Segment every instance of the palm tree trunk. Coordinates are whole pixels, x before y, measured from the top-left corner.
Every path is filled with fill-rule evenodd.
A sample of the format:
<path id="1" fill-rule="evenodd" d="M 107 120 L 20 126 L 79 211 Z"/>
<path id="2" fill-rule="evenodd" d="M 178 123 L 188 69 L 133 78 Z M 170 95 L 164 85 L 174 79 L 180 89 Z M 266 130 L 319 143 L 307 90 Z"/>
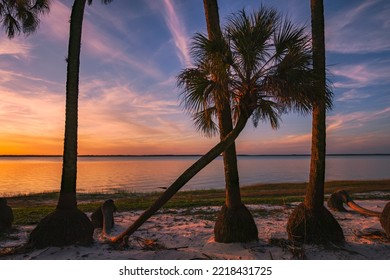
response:
<path id="1" fill-rule="evenodd" d="M 225 196 L 226 194 L 225 203 L 226 207 L 231 208 L 236 208 L 242 205 L 239 184 L 239 176 L 238 171 L 236 150 L 235 143 L 232 143 L 223 153 L 224 170 L 225 180 Z M 217 104 L 217 112 L 219 124 L 220 140 L 222 140 L 232 131 L 233 127 L 230 105 L 228 100 L 224 100 L 224 102 L 220 104 Z"/>
<path id="2" fill-rule="evenodd" d="M 214 228 L 214 235 L 215 241 L 224 243 L 239 242 L 245 242 L 259 239 L 257 227 L 251 214 L 247 208 L 242 204 L 240 190 L 236 150 L 235 143 L 232 143 L 223 153 L 224 170 L 225 180 L 225 202 L 217 216 Z M 217 115 L 218 119 L 220 138 L 222 140 L 232 131 L 233 127 L 230 99 L 227 87 L 225 91 L 225 98 L 215 98 L 216 102 Z M 208 33 L 209 39 L 212 40 L 223 36 L 220 28 L 218 6 L 217 0 L 203 0 Z"/>
<path id="3" fill-rule="evenodd" d="M 78 115 L 78 90 L 81 40 L 82 26 L 84 11 L 86 0 L 75 0 L 73 5 L 71 14 L 68 53 L 66 93 L 66 107 L 65 134 L 61 188 L 56 210 L 48 215 L 40 221 L 36 228 L 32 231 L 28 242 L 31 247 L 42 248 L 50 246 L 57 246 L 59 247 L 76 244 L 83 245 L 90 245 L 93 241 L 93 234 L 94 228 L 90 220 L 87 215 L 77 208 L 76 193 L 77 163 L 77 137 Z"/>
<path id="4" fill-rule="evenodd" d="M 336 219 L 333 216 L 324 206 L 324 188 L 325 166 L 326 138 L 326 125 L 325 127 L 326 113 L 325 99 L 326 89 L 325 56 L 324 25 L 324 21 L 323 0 L 311 0 L 311 12 L 313 64 L 313 69 L 317 77 L 315 89 L 319 95 L 319 102 L 313 103 L 312 138 L 312 149 L 310 170 L 309 183 L 306 193 L 304 202 L 297 206 L 289 217 L 287 225 L 287 230 L 290 240 L 308 243 L 325 243 L 329 242 L 342 243 L 345 238 L 342 230 Z"/>
<path id="5" fill-rule="evenodd" d="M 239 186 L 239 179 L 235 143 L 234 143 L 226 149 L 223 154 L 224 168 L 225 180 L 226 198 L 225 202 L 226 206 L 231 208 L 241 206 L 241 198 Z M 217 0 L 203 0 L 209 40 L 212 40 L 223 35 L 221 33 Z M 231 131 L 233 127 L 230 105 L 227 97 L 226 99 L 217 104 L 217 113 L 219 125 L 220 140 L 224 139 Z"/>
<path id="6" fill-rule="evenodd" d="M 247 110 L 248 114 L 242 113 L 234 129 L 222 140 L 207 153 L 200 158 L 177 178 L 171 185 L 133 224 L 122 233 L 115 237 L 111 238 L 111 242 L 120 242 L 124 240 L 133 233 L 166 203 L 191 179 L 199 172 L 217 157 L 230 146 L 232 145 L 241 132 L 245 127 L 246 123 L 252 112 Z"/>
<path id="7" fill-rule="evenodd" d="M 219 15 L 218 8 L 217 0 L 203 0 L 206 20 L 207 28 L 209 39 L 214 39 L 214 38 L 222 35 L 220 25 Z"/>
<path id="8" fill-rule="evenodd" d="M 77 144 L 78 122 L 78 95 L 80 58 L 81 42 L 82 27 L 84 11 L 86 0 L 75 0 L 72 9 L 70 24 L 70 32 L 68 49 L 67 68 L 66 97 L 65 136 L 64 141 L 63 162 L 62 175 L 60 195 L 57 207 L 59 209 L 77 208 L 76 193 L 77 165 Z"/>
<path id="9" fill-rule="evenodd" d="M 311 159 L 309 183 L 305 199 L 305 204 L 308 209 L 318 209 L 323 207 L 324 197 L 325 158 L 326 150 L 326 110 L 325 101 L 326 91 L 325 54 L 324 25 L 324 19 L 323 0 L 311 0 L 311 15 L 313 58 L 313 68 L 317 77 L 316 85 L 315 87 L 321 97 L 319 102 L 314 105 L 312 117 L 312 138 Z"/>

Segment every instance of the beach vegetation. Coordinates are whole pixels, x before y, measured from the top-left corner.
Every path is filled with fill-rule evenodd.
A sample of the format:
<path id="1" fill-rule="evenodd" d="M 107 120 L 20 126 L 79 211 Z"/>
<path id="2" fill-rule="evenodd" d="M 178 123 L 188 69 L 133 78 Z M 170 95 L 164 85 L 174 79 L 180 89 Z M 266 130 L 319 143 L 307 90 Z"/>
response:
<path id="1" fill-rule="evenodd" d="M 307 183 L 273 183 L 271 184 L 259 184 L 241 187 L 242 201 L 248 205 L 253 205 L 264 204 L 286 206 L 302 201 L 305 195 Z M 92 213 L 105 199 L 114 199 L 118 212 L 128 212 L 143 211 L 149 207 L 161 194 L 161 192 L 142 193 L 124 192 L 111 192 L 107 193 L 77 193 L 78 208 L 85 213 Z M 23 225 L 35 225 L 44 217 L 55 210 L 59 194 L 58 192 L 51 192 L 49 193 L 43 193 L 13 196 L 7 198 L 8 204 L 12 207 L 14 214 L 14 223 L 16 226 Z M 183 191 L 176 194 L 161 210 L 165 212 L 171 209 L 182 209 L 190 215 L 195 209 L 197 213 L 206 215 L 203 210 L 196 209 L 200 207 L 220 207 L 224 202 L 224 189 L 211 189 L 209 190 Z M 337 190 L 341 188 L 347 190 L 351 197 L 358 201 L 362 199 L 377 199 L 390 200 L 390 180 L 375 180 L 373 181 L 331 181 L 325 183 L 325 196 L 328 197 Z M 213 211 L 213 215 L 208 218 L 215 220 L 216 216 Z"/>

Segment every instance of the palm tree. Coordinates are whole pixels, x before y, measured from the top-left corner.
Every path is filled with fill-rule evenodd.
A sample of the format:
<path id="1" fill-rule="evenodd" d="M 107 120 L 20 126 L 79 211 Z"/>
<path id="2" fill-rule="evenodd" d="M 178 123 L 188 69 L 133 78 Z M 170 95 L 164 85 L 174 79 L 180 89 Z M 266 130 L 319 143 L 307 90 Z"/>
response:
<path id="1" fill-rule="evenodd" d="M 249 16 L 245 11 L 232 15 L 222 36 L 210 39 L 201 34 L 197 34 L 193 39 L 192 55 L 194 59 L 194 67 L 183 70 L 178 77 L 178 85 L 183 88 L 183 102 L 186 109 L 193 113 L 195 123 L 204 131 L 211 133 L 217 129 L 214 120 L 216 113 L 217 99 L 224 98 L 228 95 L 229 104 L 234 112 L 233 117 L 235 126 L 221 141 L 184 172 L 132 225 L 121 234 L 111 239 L 114 243 L 125 240 L 159 209 L 182 187 L 194 176 L 208 164 L 233 144 L 246 125 L 250 116 L 256 126 L 259 121 L 270 121 L 272 127 L 278 127 L 280 113 L 292 110 L 307 112 L 311 110 L 314 96 L 312 92 L 314 76 L 311 67 L 311 55 L 308 43 L 309 39 L 305 34 L 303 27 L 297 27 L 287 20 L 283 19 L 275 10 L 261 7 L 259 11 Z"/>
<path id="2" fill-rule="evenodd" d="M 42 220 L 31 233 L 29 241 L 30 245 L 37 247 L 56 246 L 62 246 L 74 244 L 90 244 L 93 240 L 92 236 L 94 228 L 88 217 L 81 211 L 77 208 L 76 191 L 77 165 L 78 112 L 79 74 L 80 57 L 82 26 L 85 6 L 86 2 L 91 5 L 92 0 L 75 0 L 73 5 L 71 14 L 67 65 L 66 100 L 65 133 L 64 143 L 62 176 L 60 194 L 56 209 Z M 113 0 L 102 0 L 102 3 L 107 4 Z"/>
<path id="3" fill-rule="evenodd" d="M 16 35 L 23 33 L 27 35 L 31 34 L 38 28 L 39 22 L 39 16 L 49 11 L 50 0 L 18 0 L 20 1 L 12 0 L 0 0 L 0 22 L 4 29 L 8 38 L 12 39 Z"/>
<path id="4" fill-rule="evenodd" d="M 326 143 L 326 98 L 328 90 L 326 83 L 325 52 L 324 29 L 324 15 L 323 0 L 311 0 L 311 15 L 312 37 L 313 61 L 313 69 L 317 77 L 315 84 L 315 89 L 319 98 L 313 105 L 312 120 L 312 143 L 311 158 L 309 182 L 304 202 L 296 208 L 289 218 L 287 228 L 289 238 L 295 241 L 309 243 L 344 242 L 344 236 L 341 227 L 329 211 L 324 206 L 324 187 L 325 165 Z"/>
<path id="5" fill-rule="evenodd" d="M 218 215 L 214 230 L 215 240 L 218 242 L 230 243 L 231 242 L 244 242 L 258 239 L 258 231 L 252 215 L 241 201 L 235 142 L 232 145 L 225 150 L 223 154 L 225 181 L 226 198 L 225 203 Z M 221 141 L 233 128 L 232 115 L 231 113 L 229 92 L 227 88 L 219 90 L 214 89 L 213 95 L 218 123 L 219 132 Z M 219 17 L 217 0 L 204 0 L 204 7 L 208 33 L 208 37 L 210 41 L 221 38 L 222 34 L 219 23 Z M 224 75 L 219 77 L 223 81 L 229 67 L 225 67 Z M 203 129 L 206 134 L 210 131 L 207 125 L 203 125 Z M 214 61 L 214 64 L 219 64 L 224 65 L 222 61 Z M 217 77 L 218 73 L 213 72 L 213 76 Z M 221 58 L 219 55 L 216 59 Z"/>

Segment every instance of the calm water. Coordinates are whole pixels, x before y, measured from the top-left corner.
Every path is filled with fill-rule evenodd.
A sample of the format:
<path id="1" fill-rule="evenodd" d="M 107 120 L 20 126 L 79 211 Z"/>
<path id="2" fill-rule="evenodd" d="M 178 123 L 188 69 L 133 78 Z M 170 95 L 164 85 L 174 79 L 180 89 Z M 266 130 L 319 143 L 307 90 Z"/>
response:
<path id="1" fill-rule="evenodd" d="M 106 157 L 80 158 L 78 162 L 78 192 L 87 192 L 134 191 L 141 192 L 158 191 L 164 187 L 168 187 L 185 169 L 195 162 L 198 157 L 157 157 Z M 25 157 L 15 158 L 2 157 L 0 161 L 0 195 L 9 195 L 23 193 L 31 193 L 53 191 L 59 191 L 62 163 L 61 158 L 46 157 L 38 158 Z M 285 182 L 304 182 L 308 180 L 310 156 L 240 156 L 238 160 L 240 176 L 240 181 L 242 186 L 258 183 Z M 375 179 L 390 179 L 390 156 L 328 156 L 327 161 L 327 169 L 326 180 L 352 180 Z M 193 178 L 183 189 L 202 189 L 223 188 L 224 183 L 222 158 L 218 158 Z"/>

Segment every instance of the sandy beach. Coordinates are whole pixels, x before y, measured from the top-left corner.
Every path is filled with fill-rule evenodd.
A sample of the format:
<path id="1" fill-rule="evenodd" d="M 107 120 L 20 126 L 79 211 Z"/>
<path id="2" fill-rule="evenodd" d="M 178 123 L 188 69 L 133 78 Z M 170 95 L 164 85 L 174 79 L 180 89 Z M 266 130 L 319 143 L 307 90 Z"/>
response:
<path id="1" fill-rule="evenodd" d="M 218 212 L 219 207 L 201 207 L 189 209 L 166 209 L 159 212 L 148 221 L 136 232 L 129 238 L 129 246 L 125 248 L 118 248 L 105 242 L 100 230 L 95 230 L 94 236 L 95 240 L 94 245 L 87 247 L 78 246 L 58 247 L 51 247 L 21 254 L 4 256 L 1 259 L 26 260 L 34 259 L 47 260 L 102 260 L 144 259 L 165 260 L 223 259 L 251 259 L 280 260 L 299 259 L 324 260 L 386 260 L 390 259 L 390 241 L 381 235 L 382 229 L 378 218 L 364 216 L 354 212 L 341 213 L 333 212 L 343 229 L 346 240 L 345 244 L 341 246 L 334 245 L 320 246 L 316 245 L 292 246 L 287 240 L 287 234 L 285 229 L 288 216 L 294 208 L 296 203 L 281 206 L 261 205 L 248 205 L 254 216 L 259 232 L 259 241 L 243 244 L 239 243 L 231 244 L 216 243 L 213 238 L 213 230 L 214 222 L 210 218 Z M 27 240 L 29 233 L 35 226 L 15 226 L 13 232 L 4 240 L 0 242 L 1 249 L 22 244 Z M 134 212 L 121 212 L 115 213 L 115 226 L 110 235 L 115 235 L 119 233 L 140 215 L 141 211 Z M 359 200 L 359 204 L 371 210 L 381 211 L 387 202 L 383 200 Z"/>

